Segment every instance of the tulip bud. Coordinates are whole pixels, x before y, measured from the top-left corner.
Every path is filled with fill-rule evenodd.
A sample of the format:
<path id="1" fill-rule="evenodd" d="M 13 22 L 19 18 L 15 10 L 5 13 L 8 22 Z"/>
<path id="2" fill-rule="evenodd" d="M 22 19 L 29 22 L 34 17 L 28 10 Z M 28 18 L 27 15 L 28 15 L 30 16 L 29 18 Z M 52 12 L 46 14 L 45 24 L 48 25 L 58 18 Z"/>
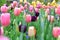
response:
<path id="1" fill-rule="evenodd" d="M 50 21 L 52 23 L 54 20 L 54 16 L 48 15 L 48 21 Z"/>
<path id="2" fill-rule="evenodd" d="M 25 10 L 24 9 L 24 7 L 22 6 L 20 6 L 21 11 Z"/>
<path id="3" fill-rule="evenodd" d="M 37 20 L 37 17 L 35 16 L 31 16 L 31 21 L 33 22 Z"/>
<path id="4" fill-rule="evenodd" d="M 19 16 L 20 12 L 21 14 L 21 9 L 16 7 L 15 7 L 14 11 L 14 15 L 17 16 Z"/>
<path id="5" fill-rule="evenodd" d="M 27 14 L 29 15 L 26 15 L 25 19 L 27 23 L 31 22 L 31 15 Z"/>
<path id="6" fill-rule="evenodd" d="M 38 17 L 39 15 L 39 9 L 37 8 L 35 8 L 35 16 Z"/>
<path id="7" fill-rule="evenodd" d="M 11 40 L 9 38 L 4 36 L 0 36 L 0 40 Z"/>
<path id="8" fill-rule="evenodd" d="M 4 34 L 3 27 L 0 27 L 0 35 L 3 35 Z"/>
<path id="9" fill-rule="evenodd" d="M 19 26 L 19 30 L 20 32 L 24 32 L 25 33 L 27 29 L 27 26 L 20 24 Z"/>
<path id="10" fill-rule="evenodd" d="M 53 27 L 53 29 L 52 33 L 55 38 L 57 38 L 60 34 L 60 27 Z"/>
<path id="11" fill-rule="evenodd" d="M 25 10 L 27 8 L 27 4 L 25 4 L 24 7 Z"/>
<path id="12" fill-rule="evenodd" d="M 6 6 L 1 6 L 1 12 L 6 13 L 8 11 L 8 7 Z"/>
<path id="13" fill-rule="evenodd" d="M 18 2 L 17 1 L 13 1 L 13 5 L 15 8 L 18 4 Z"/>
<path id="14" fill-rule="evenodd" d="M 6 14 L 1 14 L 1 22 L 2 26 L 8 26 L 10 23 L 10 13 L 4 13 Z"/>
<path id="15" fill-rule="evenodd" d="M 36 7 L 39 9 L 42 7 L 40 6 L 42 6 L 40 2 L 38 2 Z"/>
<path id="16" fill-rule="evenodd" d="M 30 5 L 29 10 L 31 13 L 33 11 L 33 7 L 34 6 Z"/>
<path id="17" fill-rule="evenodd" d="M 28 36 L 31 36 L 29 37 L 34 36 L 36 35 L 36 28 L 35 30 L 34 26 L 30 26 L 28 29 Z"/>
<path id="18" fill-rule="evenodd" d="M 47 9 L 44 11 L 48 14 L 50 14 L 50 10 L 48 9 Z"/>
<path id="19" fill-rule="evenodd" d="M 56 14 L 60 15 L 60 6 L 58 6 L 55 10 Z"/>

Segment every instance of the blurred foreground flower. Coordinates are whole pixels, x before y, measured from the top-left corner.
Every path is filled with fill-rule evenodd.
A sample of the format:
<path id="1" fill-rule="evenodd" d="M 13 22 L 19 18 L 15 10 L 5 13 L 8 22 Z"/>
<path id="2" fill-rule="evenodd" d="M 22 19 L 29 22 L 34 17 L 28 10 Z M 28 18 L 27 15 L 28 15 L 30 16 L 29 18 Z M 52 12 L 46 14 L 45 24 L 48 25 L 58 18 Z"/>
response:
<path id="1" fill-rule="evenodd" d="M 30 26 L 28 29 L 28 36 L 31 36 L 29 37 L 34 36 L 36 35 L 36 28 L 35 30 L 34 26 Z"/>
<path id="2" fill-rule="evenodd" d="M 2 26 L 8 26 L 10 23 L 10 13 L 7 13 L 3 14 L 2 12 L 1 17 L 1 22 Z"/>
<path id="3" fill-rule="evenodd" d="M 0 40 L 11 40 L 9 38 L 4 36 L 0 36 Z"/>
<path id="4" fill-rule="evenodd" d="M 3 27 L 0 27 L 0 35 L 3 35 L 4 33 Z"/>
<path id="5" fill-rule="evenodd" d="M 60 34 L 60 27 L 53 27 L 53 29 L 52 33 L 55 38 L 57 38 Z"/>

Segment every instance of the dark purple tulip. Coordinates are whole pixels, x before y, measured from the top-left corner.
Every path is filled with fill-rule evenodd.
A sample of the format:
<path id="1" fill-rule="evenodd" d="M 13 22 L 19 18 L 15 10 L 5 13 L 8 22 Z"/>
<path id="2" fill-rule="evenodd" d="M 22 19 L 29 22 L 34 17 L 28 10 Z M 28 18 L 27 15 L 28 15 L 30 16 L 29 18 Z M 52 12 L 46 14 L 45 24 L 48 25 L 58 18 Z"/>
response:
<path id="1" fill-rule="evenodd" d="M 31 21 L 33 22 L 37 20 L 37 17 L 35 16 L 31 16 Z"/>
<path id="2" fill-rule="evenodd" d="M 28 28 L 24 25 L 19 25 L 19 31 L 22 32 L 24 32 L 25 33 L 27 29 Z M 22 31 L 22 30 L 23 30 L 24 31 Z"/>
<path id="3" fill-rule="evenodd" d="M 38 17 L 39 16 L 39 12 L 35 12 L 35 16 Z"/>

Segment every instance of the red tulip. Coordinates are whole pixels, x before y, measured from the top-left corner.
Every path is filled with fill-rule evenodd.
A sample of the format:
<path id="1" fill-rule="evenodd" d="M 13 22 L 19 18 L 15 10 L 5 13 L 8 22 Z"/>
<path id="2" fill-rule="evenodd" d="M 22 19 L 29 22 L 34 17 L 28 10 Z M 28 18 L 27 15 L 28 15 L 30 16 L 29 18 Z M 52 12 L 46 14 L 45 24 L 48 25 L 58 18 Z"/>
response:
<path id="1" fill-rule="evenodd" d="M 1 14 L 1 22 L 2 26 L 8 26 L 10 23 L 10 13 L 4 13 L 6 14 Z"/>
<path id="2" fill-rule="evenodd" d="M 53 29 L 52 33 L 55 38 L 57 38 L 60 34 L 60 27 L 53 27 Z"/>
<path id="3" fill-rule="evenodd" d="M 21 9 L 16 7 L 15 7 L 14 11 L 14 15 L 17 16 L 19 16 L 20 12 L 21 14 Z"/>
<path id="4" fill-rule="evenodd" d="M 27 23 L 31 22 L 31 15 L 26 15 L 25 19 Z"/>
<path id="5" fill-rule="evenodd" d="M 1 12 L 5 13 L 8 12 L 8 7 L 6 6 L 1 6 Z"/>

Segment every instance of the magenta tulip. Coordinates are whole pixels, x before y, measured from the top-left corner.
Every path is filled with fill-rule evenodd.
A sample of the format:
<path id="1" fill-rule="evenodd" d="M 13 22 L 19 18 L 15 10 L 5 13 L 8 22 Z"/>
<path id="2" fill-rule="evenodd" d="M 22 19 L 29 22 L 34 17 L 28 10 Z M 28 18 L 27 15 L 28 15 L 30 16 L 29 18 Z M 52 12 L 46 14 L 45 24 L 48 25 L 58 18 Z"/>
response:
<path id="1" fill-rule="evenodd" d="M 20 12 L 21 14 L 21 9 L 16 7 L 15 7 L 14 11 L 14 15 L 17 16 L 19 16 Z"/>
<path id="2" fill-rule="evenodd" d="M 1 22 L 2 26 L 8 26 L 10 23 L 10 13 L 4 13 L 6 14 L 2 13 L 1 16 Z"/>
<path id="3" fill-rule="evenodd" d="M 1 6 L 1 12 L 5 13 L 8 12 L 8 7 L 6 6 Z"/>
<path id="4" fill-rule="evenodd" d="M 33 7 L 34 6 L 30 5 L 29 10 L 31 13 L 33 11 Z"/>

